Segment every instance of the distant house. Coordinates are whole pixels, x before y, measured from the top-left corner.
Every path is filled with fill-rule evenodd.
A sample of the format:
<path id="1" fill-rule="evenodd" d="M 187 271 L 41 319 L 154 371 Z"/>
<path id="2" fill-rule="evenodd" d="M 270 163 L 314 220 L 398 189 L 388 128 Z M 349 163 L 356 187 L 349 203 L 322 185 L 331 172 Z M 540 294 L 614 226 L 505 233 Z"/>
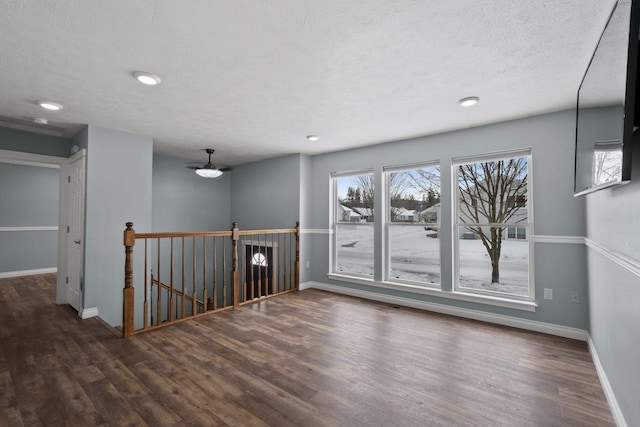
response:
<path id="1" fill-rule="evenodd" d="M 427 223 L 435 223 L 439 222 L 441 207 L 440 202 L 420 212 L 420 216 L 421 220 Z"/>
<path id="2" fill-rule="evenodd" d="M 402 207 L 398 208 L 393 208 L 394 221 L 401 222 L 418 222 L 420 219 L 420 215 L 414 210 L 409 210 L 405 208 Z"/>
<path id="3" fill-rule="evenodd" d="M 353 209 L 359 214 L 362 221 L 368 222 L 372 222 L 373 220 L 373 209 L 369 208 L 361 207 L 354 207 Z"/>
<path id="4" fill-rule="evenodd" d="M 358 213 L 352 209 L 341 204 L 338 207 L 338 213 L 339 221 L 344 222 L 359 222 L 362 220 L 362 216 Z"/>

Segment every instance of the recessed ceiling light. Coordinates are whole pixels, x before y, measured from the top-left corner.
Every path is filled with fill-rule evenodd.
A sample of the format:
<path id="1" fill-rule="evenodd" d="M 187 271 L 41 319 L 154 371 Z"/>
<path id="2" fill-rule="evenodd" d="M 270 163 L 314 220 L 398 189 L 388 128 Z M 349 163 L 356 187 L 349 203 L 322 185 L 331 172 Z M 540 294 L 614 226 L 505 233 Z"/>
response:
<path id="1" fill-rule="evenodd" d="M 314 142 L 319 140 L 320 139 L 319 136 L 315 135 L 309 135 L 306 137 L 309 141 L 313 141 Z"/>
<path id="2" fill-rule="evenodd" d="M 469 96 L 471 97 L 466 97 L 459 100 L 458 102 L 460 106 L 465 107 L 469 107 L 474 105 L 478 103 L 479 101 L 479 97 L 475 96 Z"/>
<path id="3" fill-rule="evenodd" d="M 37 101 L 37 104 L 41 107 L 47 110 L 52 111 L 58 111 L 63 109 L 63 106 L 57 103 L 48 101 Z"/>
<path id="4" fill-rule="evenodd" d="M 152 86 L 157 85 L 161 82 L 161 78 L 156 75 L 150 73 L 137 71 L 133 73 L 133 74 L 136 79 L 143 84 Z"/>

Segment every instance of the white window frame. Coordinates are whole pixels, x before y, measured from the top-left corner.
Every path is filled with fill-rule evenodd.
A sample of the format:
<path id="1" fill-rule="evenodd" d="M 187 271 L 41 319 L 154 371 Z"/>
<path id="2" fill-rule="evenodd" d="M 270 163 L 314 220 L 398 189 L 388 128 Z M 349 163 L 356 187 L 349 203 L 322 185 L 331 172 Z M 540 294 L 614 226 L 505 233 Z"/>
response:
<path id="1" fill-rule="evenodd" d="M 465 295 L 478 295 L 501 298 L 506 300 L 535 302 L 534 262 L 533 219 L 533 191 L 532 184 L 533 180 L 532 155 L 532 149 L 530 149 L 492 153 L 474 156 L 462 157 L 452 159 L 452 168 L 451 173 L 452 183 L 451 190 L 453 194 L 451 198 L 453 205 L 451 211 L 453 215 L 452 221 L 453 257 L 453 293 Z M 528 260 L 528 296 L 522 296 L 495 291 L 465 288 L 460 287 L 460 246 L 459 229 L 469 225 L 473 226 L 504 227 L 507 234 L 509 227 L 517 227 L 526 228 L 529 255 Z M 487 162 L 523 158 L 527 158 L 527 195 L 525 205 L 527 209 L 527 223 L 500 224 L 484 223 L 480 224 L 464 223 L 460 222 L 459 205 L 460 207 L 458 183 L 458 166 L 465 164 Z"/>
<path id="2" fill-rule="evenodd" d="M 332 236 L 330 264 L 330 274 L 367 280 L 368 281 L 373 281 L 374 273 L 370 275 L 341 271 L 337 271 L 338 261 L 338 249 L 337 245 L 338 235 L 338 226 L 344 224 L 348 224 L 356 226 L 367 226 L 371 227 L 375 235 L 375 222 L 351 222 L 339 221 L 338 216 L 338 179 L 343 178 L 371 174 L 375 178 L 373 169 L 362 169 L 360 170 L 337 172 L 331 173 L 331 201 L 330 205 L 331 213 L 331 232 Z M 375 253 L 372 253 L 372 260 L 373 270 L 375 273 Z M 376 202 L 374 197 L 374 207 Z"/>
<path id="3" fill-rule="evenodd" d="M 439 252 L 440 278 L 439 283 L 429 283 L 421 281 L 396 278 L 391 276 L 391 226 L 412 227 L 417 227 L 424 228 L 426 223 L 411 223 L 391 222 L 390 175 L 393 173 L 436 167 L 440 167 L 440 160 L 434 160 L 432 161 L 423 162 L 412 164 L 407 164 L 399 166 L 388 166 L 383 168 L 384 185 L 383 204 L 384 236 L 383 273 L 384 280 L 389 283 L 395 283 L 416 286 L 433 289 L 441 289 L 442 275 L 442 249 L 440 244 Z M 441 218 L 439 217 L 437 223 L 428 223 L 428 225 L 438 228 L 440 234 L 441 228 Z M 442 174 L 440 170 L 440 196 L 442 199 Z"/>

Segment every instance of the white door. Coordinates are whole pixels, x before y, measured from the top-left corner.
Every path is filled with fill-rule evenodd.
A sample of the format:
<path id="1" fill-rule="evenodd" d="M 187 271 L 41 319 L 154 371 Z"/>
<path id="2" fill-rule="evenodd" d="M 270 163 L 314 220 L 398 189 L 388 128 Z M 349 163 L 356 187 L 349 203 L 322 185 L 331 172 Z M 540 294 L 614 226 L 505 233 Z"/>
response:
<path id="1" fill-rule="evenodd" d="M 66 178 L 65 189 L 67 229 L 61 231 L 66 232 L 66 276 L 65 280 L 66 288 L 66 301 L 81 314 L 83 307 L 83 265 L 84 231 L 84 190 L 85 168 L 85 157 L 83 156 L 70 163 L 65 169 Z"/>

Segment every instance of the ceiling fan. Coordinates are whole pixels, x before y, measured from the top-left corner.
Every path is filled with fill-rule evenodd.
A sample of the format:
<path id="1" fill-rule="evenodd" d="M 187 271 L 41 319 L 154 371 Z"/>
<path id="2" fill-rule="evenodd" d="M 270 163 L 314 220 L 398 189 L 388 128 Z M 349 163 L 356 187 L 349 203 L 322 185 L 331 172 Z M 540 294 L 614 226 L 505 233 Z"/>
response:
<path id="1" fill-rule="evenodd" d="M 187 168 L 195 170 L 196 174 L 202 177 L 207 178 L 214 178 L 219 177 L 222 173 L 230 170 L 230 168 L 217 168 L 211 161 L 211 157 L 215 150 L 210 148 L 205 150 L 208 154 L 208 161 L 205 165 L 201 166 L 197 166 L 187 165 Z"/>

